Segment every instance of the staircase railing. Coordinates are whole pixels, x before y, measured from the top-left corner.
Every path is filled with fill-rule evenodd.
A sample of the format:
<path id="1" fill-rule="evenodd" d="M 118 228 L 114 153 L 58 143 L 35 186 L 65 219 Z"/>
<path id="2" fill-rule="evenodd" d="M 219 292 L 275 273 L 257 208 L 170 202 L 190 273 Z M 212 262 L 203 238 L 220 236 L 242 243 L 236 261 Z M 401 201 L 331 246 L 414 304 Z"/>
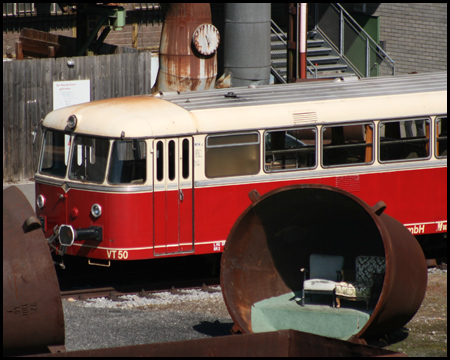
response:
<path id="1" fill-rule="evenodd" d="M 334 3 L 330 5 L 329 3 L 315 3 L 316 29 L 344 59 L 359 77 L 369 77 L 383 75 L 395 75 L 395 63 L 386 53 L 351 16 L 339 3 Z"/>
<path id="2" fill-rule="evenodd" d="M 286 63 L 287 61 L 287 42 L 283 39 L 283 35 L 286 36 L 286 35 L 272 19 L 271 22 L 271 30 L 272 34 L 276 35 L 277 37 L 281 42 L 286 50 Z M 307 67 L 307 71 L 314 77 L 312 78 L 317 78 L 318 76 L 318 68 L 311 61 L 307 59 L 307 63 L 309 67 Z M 271 67 L 271 72 L 274 77 L 281 83 L 287 83 L 285 78 L 279 73 L 277 69 L 272 66 Z M 287 68 L 287 63 L 286 66 Z"/>
<path id="3" fill-rule="evenodd" d="M 307 71 L 312 75 L 314 79 L 317 79 L 318 77 L 318 67 L 312 62 L 307 58 L 306 61 L 308 66 L 306 68 Z"/>
<path id="4" fill-rule="evenodd" d="M 282 31 L 276 23 L 272 20 L 271 21 L 271 32 L 277 36 L 279 40 L 283 43 L 287 50 L 287 43 L 283 38 L 283 34 L 285 37 L 285 32 Z"/>
<path id="5" fill-rule="evenodd" d="M 286 55 L 283 55 L 285 56 L 287 62 L 287 43 L 283 38 L 283 34 L 285 37 L 285 34 L 272 19 L 271 22 L 271 30 L 272 34 L 276 35 L 277 37 L 281 42 L 286 50 Z M 281 83 L 287 83 L 286 79 L 277 71 L 277 69 L 272 66 L 271 67 L 271 72 L 274 77 Z"/>

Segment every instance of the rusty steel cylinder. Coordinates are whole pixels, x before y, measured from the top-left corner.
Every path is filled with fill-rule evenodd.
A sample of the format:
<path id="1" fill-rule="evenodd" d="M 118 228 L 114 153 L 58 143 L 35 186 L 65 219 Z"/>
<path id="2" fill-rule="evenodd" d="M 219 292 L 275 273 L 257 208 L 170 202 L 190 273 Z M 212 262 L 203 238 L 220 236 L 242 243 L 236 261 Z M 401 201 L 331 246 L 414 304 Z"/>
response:
<path id="1" fill-rule="evenodd" d="M 193 36 L 196 29 L 203 24 L 211 24 L 211 12 L 209 3 L 174 3 L 165 5 L 165 18 L 161 37 L 159 63 L 159 69 L 156 83 L 152 91 L 154 93 L 161 91 L 192 91 L 210 89 L 214 87 L 215 81 L 217 74 L 217 62 L 216 51 L 209 55 L 203 55 L 196 50 L 193 40 Z"/>
<path id="2" fill-rule="evenodd" d="M 374 303 L 367 322 L 352 336 L 346 340 L 357 342 L 394 331 L 405 325 L 419 309 L 425 295 L 427 284 L 427 269 L 424 255 L 415 237 L 398 221 L 383 212 L 386 206 L 382 201 L 372 207 L 351 193 L 327 185 L 307 184 L 280 188 L 259 197 L 252 194 L 253 203 L 241 215 L 235 223 L 228 237 L 222 257 L 221 270 L 221 283 L 224 299 L 234 323 L 234 330 L 244 333 L 252 333 L 252 307 L 256 303 L 292 292 L 300 294 L 303 287 L 303 275 L 299 273 L 300 268 L 309 268 L 310 254 L 340 255 L 344 257 L 344 269 L 355 269 L 355 260 L 358 255 L 385 257 L 385 271 L 380 292 Z M 342 309 L 330 309 L 337 312 Z"/>
<path id="3" fill-rule="evenodd" d="M 18 355 L 40 353 L 64 349 L 65 334 L 64 325 L 64 318 L 57 276 L 51 256 L 38 220 L 32 208 L 23 193 L 15 185 L 3 190 L 3 355 Z"/>

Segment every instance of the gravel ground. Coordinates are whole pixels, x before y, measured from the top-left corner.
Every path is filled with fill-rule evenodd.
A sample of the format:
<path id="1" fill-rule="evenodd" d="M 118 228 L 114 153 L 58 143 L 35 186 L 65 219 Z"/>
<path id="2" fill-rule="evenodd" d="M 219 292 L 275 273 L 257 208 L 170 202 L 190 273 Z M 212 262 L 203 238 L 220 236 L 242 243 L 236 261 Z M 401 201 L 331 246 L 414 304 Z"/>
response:
<path id="1" fill-rule="evenodd" d="M 80 301 L 63 300 L 63 304 L 66 327 L 66 347 L 67 351 L 89 349 L 173 341 L 228 335 L 233 324 L 224 304 L 221 292 L 209 293 L 198 290 L 188 290 L 183 295 L 167 292 L 159 293 L 153 298 L 148 299 L 130 295 L 121 297 L 125 301 L 112 301 L 104 298 Z"/>
<path id="2" fill-rule="evenodd" d="M 123 301 L 114 301 L 102 298 L 82 301 L 63 300 L 66 329 L 66 347 L 67 351 L 132 345 L 184 340 L 230 335 L 230 330 L 233 324 L 225 305 L 220 291 L 210 293 L 198 290 L 186 290 L 183 294 L 159 293 L 149 298 L 141 298 L 131 295 L 120 297 Z M 378 344 L 390 350 L 405 352 L 409 356 L 447 356 L 447 271 L 429 269 L 428 287 L 424 302 L 416 315 L 404 328 L 389 336 L 388 344 Z"/>
<path id="3" fill-rule="evenodd" d="M 394 333 L 389 335 L 388 339 L 390 344 L 385 348 L 389 350 L 404 352 L 411 357 L 447 357 L 447 270 L 428 269 L 428 277 L 427 292 L 420 308 L 412 320 L 402 329 Z"/>

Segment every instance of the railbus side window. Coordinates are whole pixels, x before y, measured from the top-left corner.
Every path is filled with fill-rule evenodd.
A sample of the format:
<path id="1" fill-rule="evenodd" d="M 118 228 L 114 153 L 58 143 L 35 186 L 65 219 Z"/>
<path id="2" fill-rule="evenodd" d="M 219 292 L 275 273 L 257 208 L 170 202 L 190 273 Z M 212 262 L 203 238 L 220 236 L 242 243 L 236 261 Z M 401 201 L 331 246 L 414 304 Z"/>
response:
<path id="1" fill-rule="evenodd" d="M 157 162 L 156 171 L 156 177 L 158 181 L 162 181 L 164 177 L 164 153 L 163 155 L 164 148 L 164 144 L 162 141 L 158 141 L 156 147 L 156 158 L 157 156 L 156 164 Z"/>
<path id="2" fill-rule="evenodd" d="M 168 150 L 168 174 L 169 180 L 173 181 L 175 179 L 176 173 L 176 160 L 175 143 L 174 139 L 169 141 Z"/>
<path id="3" fill-rule="evenodd" d="M 119 140 L 114 141 L 112 150 L 111 161 L 108 178 L 108 182 L 112 184 L 143 184 L 146 180 L 146 145 L 145 141 L 140 141 L 134 140 L 119 141 Z"/>
<path id="4" fill-rule="evenodd" d="M 188 179 L 189 177 L 190 172 L 189 163 L 189 141 L 188 139 L 184 139 L 182 143 L 182 173 L 183 179 Z"/>
<path id="5" fill-rule="evenodd" d="M 343 165 L 360 164 L 367 164 L 373 162 L 373 123 L 364 123 L 362 124 L 354 124 L 334 126 L 327 126 L 322 128 L 322 165 L 326 167 Z"/>
<path id="6" fill-rule="evenodd" d="M 425 158 L 429 157 L 430 151 L 430 120 L 426 118 L 415 119 L 396 121 L 382 121 L 379 126 L 380 162 L 400 160 L 409 160 Z"/>
<path id="7" fill-rule="evenodd" d="M 249 175 L 258 173 L 260 168 L 260 144 L 259 133 L 254 132 L 250 133 L 232 134 L 208 136 L 206 140 L 205 167 L 206 176 L 210 178 L 245 175 Z"/>
<path id="8" fill-rule="evenodd" d="M 44 136 L 43 152 L 43 156 L 41 165 L 40 169 L 40 173 L 43 174 L 60 177 L 65 177 L 67 166 L 66 153 L 67 155 L 69 147 L 66 148 L 65 143 L 65 136 L 64 132 L 54 131 L 47 129 Z"/>
<path id="9" fill-rule="evenodd" d="M 70 164 L 69 179 L 99 183 L 103 182 L 105 177 L 107 161 L 109 149 L 109 139 L 77 135 L 74 141 L 72 153 L 72 158 Z"/>
<path id="10" fill-rule="evenodd" d="M 439 158 L 447 157 L 447 118 L 446 116 L 444 117 L 438 117 L 436 120 L 436 156 Z"/>
<path id="11" fill-rule="evenodd" d="M 298 128 L 298 129 L 267 131 L 265 134 L 265 172 L 274 172 L 312 168 L 316 166 L 316 128 Z"/>

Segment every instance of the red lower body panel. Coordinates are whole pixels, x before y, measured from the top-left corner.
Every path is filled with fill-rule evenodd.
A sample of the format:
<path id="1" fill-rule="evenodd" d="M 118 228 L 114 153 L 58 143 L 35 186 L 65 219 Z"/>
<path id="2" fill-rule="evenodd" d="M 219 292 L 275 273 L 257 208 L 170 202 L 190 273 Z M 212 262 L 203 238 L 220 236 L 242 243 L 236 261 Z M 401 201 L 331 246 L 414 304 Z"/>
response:
<path id="1" fill-rule="evenodd" d="M 178 192 L 112 193 L 71 189 L 66 193 L 59 187 L 36 183 L 36 195 L 43 194 L 46 199 L 46 206 L 36 213 L 45 219 L 46 227 L 46 237 L 52 236 L 55 225 L 67 224 L 72 225 L 74 229 L 100 226 L 103 230 L 103 238 L 101 242 L 93 240 L 76 240 L 73 245 L 67 248 L 66 254 L 106 260 L 133 260 L 153 258 L 159 256 L 172 256 L 221 252 L 231 228 L 238 217 L 251 203 L 248 194 L 254 188 L 262 195 L 274 189 L 287 185 L 313 183 L 324 184 L 337 187 L 354 194 L 371 206 L 383 199 L 387 206 L 386 213 L 403 223 L 414 235 L 447 232 L 447 168 L 443 168 L 365 174 L 290 181 L 280 181 L 222 186 L 210 186 L 188 190 L 184 189 L 182 198 Z M 102 206 L 102 214 L 97 220 L 89 213 L 94 202 Z"/>

